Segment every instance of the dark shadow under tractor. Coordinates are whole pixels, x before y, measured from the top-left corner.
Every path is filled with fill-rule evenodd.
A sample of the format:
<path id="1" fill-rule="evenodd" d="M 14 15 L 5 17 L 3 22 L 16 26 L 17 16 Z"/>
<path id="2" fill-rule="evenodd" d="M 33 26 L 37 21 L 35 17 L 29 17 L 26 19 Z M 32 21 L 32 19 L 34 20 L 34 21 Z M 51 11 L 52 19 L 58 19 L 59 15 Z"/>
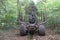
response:
<path id="1" fill-rule="evenodd" d="M 37 23 L 36 20 L 34 12 L 34 8 L 32 6 L 32 11 L 30 15 L 29 22 L 27 23 L 25 22 L 21 24 L 20 31 L 20 35 L 23 36 L 27 35 L 28 34 L 32 34 L 32 35 L 36 33 L 37 31 L 38 35 L 45 36 L 45 26 L 41 23 Z"/>

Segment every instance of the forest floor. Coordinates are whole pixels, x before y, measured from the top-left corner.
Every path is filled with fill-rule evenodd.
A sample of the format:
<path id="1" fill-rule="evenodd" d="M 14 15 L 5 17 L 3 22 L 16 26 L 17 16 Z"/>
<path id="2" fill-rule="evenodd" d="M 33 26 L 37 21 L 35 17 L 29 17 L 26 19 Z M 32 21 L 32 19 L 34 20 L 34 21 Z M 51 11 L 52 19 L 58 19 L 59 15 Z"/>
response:
<path id="1" fill-rule="evenodd" d="M 32 37 L 34 38 L 30 39 L 29 36 L 30 35 L 24 36 L 19 36 L 18 33 L 19 35 L 19 30 L 17 29 L 13 29 L 5 33 L 0 33 L 0 40 L 60 40 L 60 35 L 59 34 L 55 34 L 55 33 L 48 29 L 46 31 L 46 35 L 44 36 L 40 36 L 36 35 Z"/>

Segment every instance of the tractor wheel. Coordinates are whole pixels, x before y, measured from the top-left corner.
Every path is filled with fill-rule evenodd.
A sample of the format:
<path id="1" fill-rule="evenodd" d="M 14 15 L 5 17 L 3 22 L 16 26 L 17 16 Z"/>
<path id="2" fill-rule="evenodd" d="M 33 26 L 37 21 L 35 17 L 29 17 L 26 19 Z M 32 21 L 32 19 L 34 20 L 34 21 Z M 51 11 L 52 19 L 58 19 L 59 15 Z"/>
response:
<path id="1" fill-rule="evenodd" d="M 20 35 L 23 36 L 27 35 L 26 29 L 26 25 L 22 24 L 20 28 Z"/>
<path id="2" fill-rule="evenodd" d="M 44 25 L 40 25 L 38 30 L 38 34 L 41 36 L 45 36 L 45 29 Z"/>

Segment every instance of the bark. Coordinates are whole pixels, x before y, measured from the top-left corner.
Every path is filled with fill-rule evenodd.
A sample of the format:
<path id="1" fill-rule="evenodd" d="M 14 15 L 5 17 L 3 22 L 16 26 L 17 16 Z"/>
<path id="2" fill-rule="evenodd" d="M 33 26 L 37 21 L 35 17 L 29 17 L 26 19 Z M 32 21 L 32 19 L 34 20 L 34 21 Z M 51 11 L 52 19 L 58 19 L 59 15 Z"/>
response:
<path id="1" fill-rule="evenodd" d="M 21 16 L 20 7 L 21 7 L 20 4 L 19 0 L 17 0 L 18 12 L 18 16 L 17 20 L 19 24 L 20 24 L 22 20 Z"/>

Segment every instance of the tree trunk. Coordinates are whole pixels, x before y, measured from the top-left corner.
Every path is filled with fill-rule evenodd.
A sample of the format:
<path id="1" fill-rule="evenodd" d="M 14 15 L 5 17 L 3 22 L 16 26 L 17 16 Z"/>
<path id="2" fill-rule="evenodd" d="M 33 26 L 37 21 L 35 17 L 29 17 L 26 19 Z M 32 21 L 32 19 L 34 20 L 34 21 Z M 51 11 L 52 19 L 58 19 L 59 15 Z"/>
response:
<path id="1" fill-rule="evenodd" d="M 22 20 L 20 10 L 21 5 L 20 7 L 19 4 L 20 6 L 19 0 L 17 0 L 18 12 L 18 19 L 17 17 L 18 24 L 20 24 Z"/>

